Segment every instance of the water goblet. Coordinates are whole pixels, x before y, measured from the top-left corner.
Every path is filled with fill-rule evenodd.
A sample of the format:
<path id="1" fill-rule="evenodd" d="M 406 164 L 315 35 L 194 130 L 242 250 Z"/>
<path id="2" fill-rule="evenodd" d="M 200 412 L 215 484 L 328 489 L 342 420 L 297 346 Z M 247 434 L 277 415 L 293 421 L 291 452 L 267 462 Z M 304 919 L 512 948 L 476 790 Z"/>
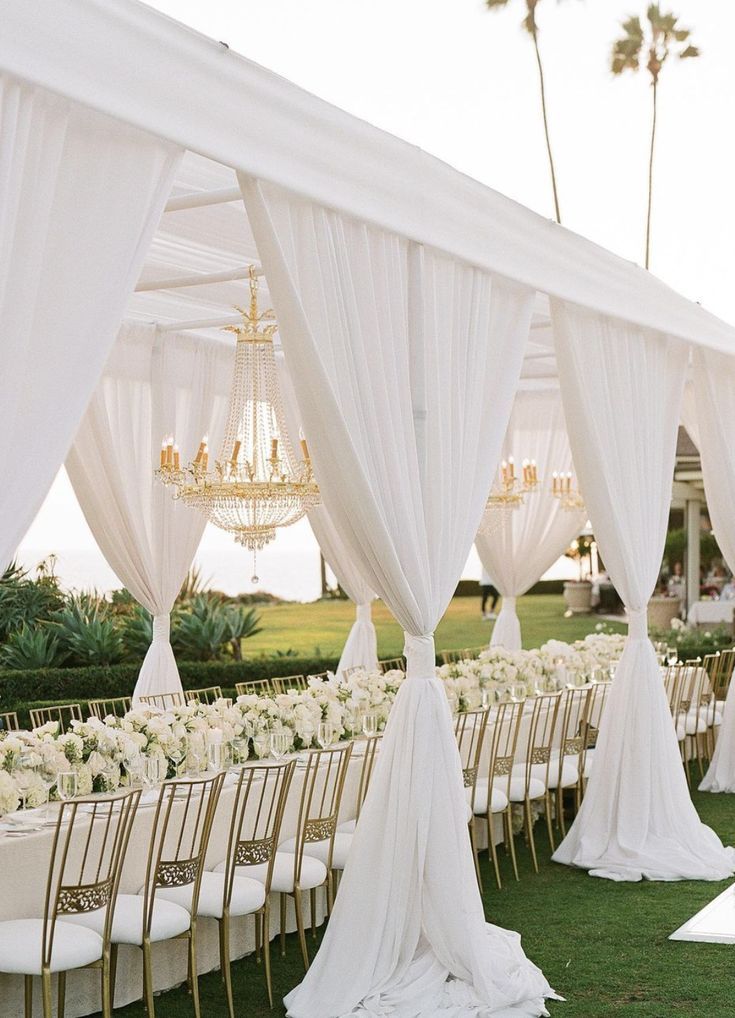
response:
<path id="1" fill-rule="evenodd" d="M 59 797 L 62 802 L 68 801 L 76 797 L 78 789 L 78 782 L 77 773 L 72 770 L 59 772 L 56 777 L 56 784 Z"/>
<path id="2" fill-rule="evenodd" d="M 144 784 L 150 791 L 161 784 L 165 779 L 167 769 L 166 758 L 157 754 L 152 754 L 145 757 L 144 770 Z"/>
<path id="3" fill-rule="evenodd" d="M 241 737 L 237 737 L 232 740 L 231 746 L 232 752 L 232 762 L 235 766 L 245 764 L 249 757 L 249 742 L 247 738 Z"/>
<path id="4" fill-rule="evenodd" d="M 363 733 L 366 737 L 370 737 L 376 735 L 378 730 L 378 716 L 373 712 L 368 711 L 362 716 L 362 729 Z"/>
<path id="5" fill-rule="evenodd" d="M 222 742 L 218 741 L 212 742 L 210 741 L 207 746 L 207 760 L 210 771 L 218 772 L 224 769 L 224 747 Z"/>
<path id="6" fill-rule="evenodd" d="M 334 726 L 329 722 L 323 721 L 319 723 L 317 733 L 317 741 L 323 750 L 327 749 L 333 743 L 335 735 Z"/>
<path id="7" fill-rule="evenodd" d="M 270 733 L 270 749 L 271 755 L 275 760 L 279 761 L 287 754 L 290 743 L 290 738 L 288 732 L 279 731 Z"/>
<path id="8" fill-rule="evenodd" d="M 29 753 L 21 753 L 17 762 L 17 769 L 13 771 L 13 776 L 18 793 L 21 800 L 21 805 L 24 810 L 27 808 L 27 800 L 36 782 L 37 770 L 37 765 L 35 757 Z"/>

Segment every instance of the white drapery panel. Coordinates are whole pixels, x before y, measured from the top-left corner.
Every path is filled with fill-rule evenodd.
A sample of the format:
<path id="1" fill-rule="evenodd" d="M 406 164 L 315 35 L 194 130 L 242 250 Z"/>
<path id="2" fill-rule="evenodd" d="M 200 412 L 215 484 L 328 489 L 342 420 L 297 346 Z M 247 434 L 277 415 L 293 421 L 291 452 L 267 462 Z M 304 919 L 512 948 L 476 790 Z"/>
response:
<path id="1" fill-rule="evenodd" d="M 180 151 L 155 138 L 33 87 L 0 75 L 0 434 L 0 472 L 4 480 L 0 497 L 0 571 L 7 564 L 41 504 L 64 458 L 109 351 L 168 193 Z"/>
<path id="2" fill-rule="evenodd" d="M 687 346 L 666 336 L 560 302 L 552 302 L 552 313 L 560 384 L 575 466 L 602 556 L 628 611 L 630 632 L 618 666 L 601 727 L 588 788 L 572 828 L 554 856 L 556 861 L 589 869 L 593 874 L 618 879 L 722 879 L 733 872 L 732 850 L 725 850 L 715 833 L 701 823 L 689 796 L 661 674 L 647 631 L 647 605 L 655 586 L 665 542 L 682 391 L 687 360 Z"/>
<path id="3" fill-rule="evenodd" d="M 309 512 L 307 517 L 322 554 L 336 577 L 340 586 L 355 605 L 356 617 L 344 646 L 337 669 L 338 674 L 351 667 L 362 667 L 372 671 L 378 669 L 377 646 L 377 634 L 372 620 L 371 603 L 375 596 L 350 558 L 350 553 L 342 541 L 324 505 L 320 504 Z M 298 449 L 300 433 L 300 416 L 293 386 L 285 361 L 284 352 L 280 349 L 275 357 L 286 424 L 293 449 Z"/>
<path id="4" fill-rule="evenodd" d="M 185 334 L 162 333 L 147 324 L 125 323 L 92 398 L 67 459 L 67 469 L 85 518 L 108 563 L 133 596 L 153 615 L 153 639 L 143 663 L 135 689 L 135 697 L 182 689 L 170 641 L 170 612 L 200 543 L 206 517 L 180 502 L 155 477 L 163 435 L 174 434 L 181 447 L 182 463 L 192 458 L 203 435 L 208 433 L 213 448 L 219 448 L 231 386 L 234 360 L 233 347 Z"/>
<path id="5" fill-rule="evenodd" d="M 537 490 L 527 495 L 521 507 L 506 514 L 499 528 L 488 534 L 478 533 L 475 543 L 481 562 L 503 597 L 502 608 L 492 632 L 491 645 L 499 645 L 511 650 L 521 650 L 521 626 L 516 611 L 516 599 L 526 592 L 561 555 L 586 523 L 585 511 L 566 512 L 550 493 L 552 471 L 565 472 L 572 470 L 572 459 L 560 393 L 556 387 L 543 390 L 521 390 L 517 393 L 503 447 L 503 458 L 513 456 L 518 465 L 524 457 L 536 461 L 540 482 Z"/>
<path id="6" fill-rule="evenodd" d="M 699 448 L 708 509 L 714 533 L 729 568 L 735 572 L 735 519 L 732 514 L 735 503 L 735 369 L 731 358 L 704 349 L 694 350 L 692 395 L 695 412 L 688 406 L 688 415 L 682 415 L 683 423 Z M 735 684 L 730 682 L 718 739 L 709 768 L 699 787 L 702 791 L 735 792 Z"/>
<path id="7" fill-rule="evenodd" d="M 517 936 L 485 924 L 469 844 L 461 770 L 446 697 L 435 675 L 434 628 L 448 604 L 475 534 L 508 420 L 530 318 L 532 294 L 440 254 L 299 199 L 269 185 L 241 177 L 241 187 L 278 316 L 288 366 L 327 512 L 364 581 L 385 601 L 405 630 L 409 674 L 396 700 L 325 939 L 302 984 L 286 998 L 289 1015 L 299 1018 L 387 1013 L 402 1016 L 491 1013 L 542 1014 L 547 982 L 521 951 Z"/>

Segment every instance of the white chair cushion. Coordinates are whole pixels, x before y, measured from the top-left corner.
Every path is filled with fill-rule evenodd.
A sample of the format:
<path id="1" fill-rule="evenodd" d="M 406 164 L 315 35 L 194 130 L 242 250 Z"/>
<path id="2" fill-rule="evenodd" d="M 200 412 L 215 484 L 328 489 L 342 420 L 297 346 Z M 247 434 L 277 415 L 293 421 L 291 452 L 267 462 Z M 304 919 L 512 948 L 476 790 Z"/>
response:
<path id="1" fill-rule="evenodd" d="M 332 869 L 343 870 L 345 866 L 348 853 L 352 843 L 353 834 L 338 831 L 335 835 L 332 859 Z M 329 840 L 311 842 L 304 845 L 304 854 L 319 860 L 326 866 L 328 858 Z M 279 851 L 293 853 L 296 846 L 296 839 L 290 839 L 279 846 Z"/>
<path id="2" fill-rule="evenodd" d="M 578 761 L 578 757 L 569 757 L 564 760 L 561 785 L 565 788 L 576 785 L 579 779 L 579 771 L 573 762 Z M 548 789 L 557 789 L 559 781 L 559 761 L 558 755 L 551 759 L 548 769 Z M 536 781 L 545 786 L 547 781 L 547 764 L 533 764 L 531 768 L 531 780 Z M 513 779 L 519 778 L 521 781 L 525 781 L 525 775 L 526 771 L 525 764 L 518 764 L 513 767 L 512 775 Z"/>
<path id="3" fill-rule="evenodd" d="M 42 970 L 42 953 L 43 919 L 18 919 L 0 922 L 0 971 L 13 974 L 40 975 Z M 80 927 L 65 920 L 56 921 L 50 968 L 52 972 L 67 971 L 86 966 L 101 959 L 103 951 L 103 938 L 92 929 Z"/>
<path id="4" fill-rule="evenodd" d="M 144 899 L 141 895 L 119 894 L 116 901 L 111 937 L 112 943 L 142 945 Z M 180 905 L 161 899 L 156 892 L 151 928 L 151 941 L 156 942 L 166 940 L 180 935 L 190 928 L 191 922 L 189 912 Z M 67 921 L 73 921 L 80 926 L 88 927 L 101 934 L 103 930 L 104 920 L 104 910 L 67 917 Z"/>
<path id="5" fill-rule="evenodd" d="M 680 713 L 676 727 L 677 737 L 678 741 L 683 741 L 686 736 L 692 736 L 706 732 L 707 726 L 705 722 L 697 717 L 694 713 L 684 715 Z"/>
<path id="6" fill-rule="evenodd" d="M 510 802 L 523 802 L 526 796 L 525 779 L 525 772 L 517 776 L 514 772 L 511 777 L 510 788 Z M 528 794 L 528 798 L 532 800 L 545 796 L 546 788 L 544 782 L 531 776 L 529 783 Z"/>
<path id="7" fill-rule="evenodd" d="M 279 848 L 274 862 L 271 886 L 271 891 L 283 893 L 292 893 L 294 889 L 294 875 L 295 857 L 293 853 L 283 851 Z M 304 854 L 301 867 L 300 888 L 306 890 L 321 886 L 326 881 L 327 873 L 325 864 L 320 860 Z M 238 872 L 265 884 L 268 867 L 268 863 L 262 863 L 245 867 L 239 867 Z M 214 867 L 214 872 L 221 872 L 226 868 L 223 862 Z"/>
<path id="8" fill-rule="evenodd" d="M 475 814 L 484 815 L 487 813 L 488 805 L 488 783 L 487 779 L 478 779 L 475 790 L 474 810 Z M 501 789 L 497 788 L 493 785 L 491 790 L 490 813 L 497 813 L 502 812 L 508 807 L 508 799 L 505 793 Z M 471 796 L 471 788 L 466 790 Z"/>
<path id="9" fill-rule="evenodd" d="M 265 901 L 265 888 L 262 882 L 251 877 L 236 875 L 233 880 L 230 914 L 234 916 L 248 915 L 260 909 Z M 203 873 L 201 883 L 197 913 L 199 917 L 221 918 L 223 913 L 224 883 L 225 879 L 224 871 Z M 156 897 L 177 904 L 190 912 L 193 884 L 176 887 L 159 888 L 156 893 Z"/>
<path id="10" fill-rule="evenodd" d="M 337 829 L 338 833 L 345 833 L 352 834 L 355 832 L 357 821 L 356 819 L 351 819 L 353 820 L 346 821 L 339 825 Z"/>

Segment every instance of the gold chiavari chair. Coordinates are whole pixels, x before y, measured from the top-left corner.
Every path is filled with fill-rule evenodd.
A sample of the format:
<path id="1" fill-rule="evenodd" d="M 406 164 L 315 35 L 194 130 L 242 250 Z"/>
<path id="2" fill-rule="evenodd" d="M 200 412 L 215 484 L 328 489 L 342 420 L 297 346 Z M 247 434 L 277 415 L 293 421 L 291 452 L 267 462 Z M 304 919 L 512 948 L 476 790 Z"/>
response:
<path id="1" fill-rule="evenodd" d="M 36 729 L 50 722 L 58 722 L 61 735 L 71 729 L 71 722 L 76 720 L 81 722 L 83 719 L 81 706 L 77 703 L 55 705 L 29 710 L 31 729 Z"/>
<path id="2" fill-rule="evenodd" d="M 164 711 L 177 707 L 187 705 L 183 691 L 175 691 L 156 694 L 145 695 L 138 697 L 138 703 L 145 708 L 152 708 Z"/>
<path id="3" fill-rule="evenodd" d="M 135 790 L 108 798 L 78 799 L 61 803 L 53 837 L 42 918 L 17 919 L 0 922 L 0 971 L 25 975 L 25 1016 L 31 1018 L 33 1011 L 33 976 L 41 976 L 44 1018 L 52 1018 L 52 974 L 58 976 L 58 1014 L 63 1017 L 65 1004 L 66 972 L 82 968 L 100 968 L 101 974 L 102 1016 L 110 1018 L 112 1011 L 110 938 L 121 869 L 140 792 Z"/>
<path id="4" fill-rule="evenodd" d="M 132 698 L 128 696 L 123 696 L 107 699 L 93 699 L 88 701 L 88 717 L 103 720 L 108 716 L 123 717 L 132 709 Z"/>
<path id="5" fill-rule="evenodd" d="M 405 671 L 406 667 L 405 658 L 401 656 L 389 659 L 379 660 L 378 665 L 382 674 L 392 670 Z"/>
<path id="6" fill-rule="evenodd" d="M 196 1018 L 200 1018 L 196 952 L 196 921 L 202 875 L 211 828 L 225 773 L 221 772 L 210 778 L 176 780 L 164 783 L 161 788 L 153 821 L 144 886 L 139 894 L 118 894 L 111 936 L 112 998 L 119 944 L 138 946 L 143 952 L 143 997 L 149 1018 L 154 1018 L 154 1001 L 151 944 L 165 940 L 188 939 L 189 976 L 188 980 Z"/>
<path id="7" fill-rule="evenodd" d="M 310 680 L 315 680 L 319 682 L 323 682 L 327 680 L 329 676 L 329 671 L 323 671 L 325 672 L 312 673 L 307 676 L 307 689 L 310 683 Z"/>
<path id="8" fill-rule="evenodd" d="M 690 684 L 691 695 L 689 709 L 685 723 L 687 734 L 690 735 L 692 755 L 696 761 L 700 773 L 700 777 L 704 777 L 704 762 L 709 759 L 709 736 L 716 719 L 716 703 L 709 676 L 704 667 L 694 669 Z M 694 731 L 690 732 L 691 727 Z"/>
<path id="9" fill-rule="evenodd" d="M 237 696 L 245 696 L 249 695 L 268 696 L 273 693 L 273 687 L 270 679 L 258 679 L 256 680 L 249 680 L 237 683 L 235 685 Z"/>
<path id="10" fill-rule="evenodd" d="M 480 708 L 475 710 L 458 713 L 455 719 L 455 734 L 462 767 L 463 784 L 468 804 L 472 810 L 469 821 L 469 830 L 478 885 L 482 891 L 482 884 L 474 825 L 474 815 L 476 790 L 481 756 L 489 713 L 489 708 Z"/>
<path id="11" fill-rule="evenodd" d="M 728 649 L 720 652 L 720 665 L 716 676 L 713 682 L 713 690 L 718 710 L 723 710 L 735 664 L 735 649 Z"/>
<path id="12" fill-rule="evenodd" d="M 302 675 L 294 675 L 283 677 L 277 677 L 270 679 L 275 695 L 287 693 L 293 690 L 300 691 L 304 691 L 308 689 L 308 682 L 306 676 Z"/>
<path id="13" fill-rule="evenodd" d="M 311 923 L 314 931 L 316 923 L 316 890 L 324 886 L 327 896 L 328 912 L 331 912 L 334 898 L 334 869 L 343 869 L 352 835 L 340 835 L 336 854 L 337 826 L 343 788 L 353 744 L 349 743 L 343 746 L 311 751 L 305 754 L 305 764 L 296 835 L 279 846 L 275 863 L 272 888 L 280 893 L 281 952 L 285 953 L 286 900 L 289 895 L 293 898 L 304 967 L 309 967 L 301 893 L 307 889 L 310 893 Z"/>
<path id="14" fill-rule="evenodd" d="M 356 665 L 343 670 L 342 675 L 344 679 L 349 679 L 353 675 L 368 670 L 362 665 Z"/>
<path id="15" fill-rule="evenodd" d="M 524 807 L 525 831 L 531 854 L 534 869 L 538 874 L 538 865 L 535 845 L 532 802 L 543 799 L 548 834 L 552 852 L 555 846 L 551 810 L 550 779 L 555 730 L 557 722 L 560 699 L 560 693 L 538 695 L 531 703 L 530 711 L 526 711 L 528 718 L 527 736 L 522 739 L 520 747 L 522 760 L 514 765 L 513 776 L 517 782 L 511 781 L 511 802 L 522 802 Z"/>
<path id="16" fill-rule="evenodd" d="M 439 652 L 443 664 L 446 665 L 455 663 L 462 659 L 463 651 L 459 650 L 448 650 Z"/>
<path id="17" fill-rule="evenodd" d="M 683 665 L 675 664 L 670 665 L 665 668 L 663 677 L 664 689 L 672 716 L 675 717 L 676 711 L 678 704 L 679 688 L 681 681 Z"/>
<path id="18" fill-rule="evenodd" d="M 585 735 L 584 746 L 584 753 L 582 763 L 582 792 L 583 794 L 593 765 L 599 730 L 612 681 L 607 681 L 595 683 L 590 690 L 584 724 Z"/>
<path id="19" fill-rule="evenodd" d="M 188 689 L 184 691 L 184 694 L 187 704 L 197 703 L 205 705 L 210 705 L 222 698 L 222 690 L 220 685 L 197 689 Z"/>
<path id="20" fill-rule="evenodd" d="M 20 730 L 20 727 L 17 712 L 13 711 L 0 713 L 0 731 L 9 731 L 16 732 Z"/>
<path id="21" fill-rule="evenodd" d="M 342 833 L 353 834 L 355 830 L 368 790 L 376 761 L 376 757 L 381 745 L 383 733 L 367 736 L 365 740 L 360 740 L 359 744 L 364 747 L 359 780 L 355 803 L 355 818 L 339 824 L 337 830 L 338 834 Z M 353 755 L 356 755 L 356 751 L 353 747 Z"/>
<path id="22" fill-rule="evenodd" d="M 705 731 L 706 726 L 699 716 L 699 711 L 693 712 L 692 705 L 697 694 L 698 676 L 704 675 L 700 659 L 686 661 L 680 668 L 680 679 L 674 717 L 676 733 L 687 783 L 691 786 L 691 777 L 689 769 L 689 761 L 695 757 L 696 751 L 697 736 Z"/>
<path id="23" fill-rule="evenodd" d="M 519 879 L 512 827 L 511 804 L 511 787 L 518 794 L 520 781 L 512 778 L 520 727 L 524 711 L 524 702 L 504 702 L 499 704 L 489 720 L 488 727 L 490 737 L 487 778 L 480 778 L 476 781 L 473 809 L 475 817 L 486 822 L 489 855 L 492 859 L 498 888 L 503 888 L 494 836 L 494 816 L 502 816 L 504 841 L 512 862 L 515 878 Z"/>
<path id="24" fill-rule="evenodd" d="M 586 722 L 589 698 L 594 686 L 577 688 L 570 688 L 563 691 L 560 706 L 558 761 L 554 764 L 552 755 L 552 767 L 550 771 L 550 787 L 556 790 L 556 807 L 557 822 L 563 836 L 567 836 L 564 812 L 564 790 L 573 788 L 575 792 L 574 802 L 576 810 L 580 806 L 586 735 Z"/>
<path id="25" fill-rule="evenodd" d="M 259 960 L 262 950 L 269 1003 L 273 1006 L 270 954 L 270 895 L 282 819 L 296 763 L 291 761 L 274 764 L 263 764 L 242 767 L 232 808 L 226 859 L 209 872 L 203 874 L 198 914 L 217 919 L 219 925 L 220 964 L 225 984 L 230 1018 L 234 1018 L 234 1011 L 230 967 L 230 919 L 254 913 L 256 925 L 256 952 Z"/>

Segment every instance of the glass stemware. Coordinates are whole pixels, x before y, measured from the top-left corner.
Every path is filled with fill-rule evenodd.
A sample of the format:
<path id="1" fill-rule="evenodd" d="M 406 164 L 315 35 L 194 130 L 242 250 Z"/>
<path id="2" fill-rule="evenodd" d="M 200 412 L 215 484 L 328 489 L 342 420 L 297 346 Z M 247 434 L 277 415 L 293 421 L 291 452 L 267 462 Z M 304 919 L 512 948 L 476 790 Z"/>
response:
<path id="1" fill-rule="evenodd" d="M 145 757 L 144 770 L 144 783 L 147 788 L 151 790 L 162 784 L 166 776 L 167 767 L 166 758 L 157 754 L 152 754 Z"/>
<path id="2" fill-rule="evenodd" d="M 323 751 L 333 744 L 335 734 L 333 723 L 323 721 L 318 724 L 317 740 Z"/>
<path id="3" fill-rule="evenodd" d="M 17 764 L 17 769 L 13 772 L 13 776 L 18 793 L 21 800 L 22 809 L 26 810 L 28 798 L 36 782 L 37 772 L 37 764 L 32 754 L 28 753 L 22 753 L 18 759 Z"/>
<path id="4" fill-rule="evenodd" d="M 376 735 L 378 730 L 378 716 L 373 712 L 366 712 L 362 718 L 362 730 L 364 735 L 368 737 Z"/>
<path id="5" fill-rule="evenodd" d="M 288 733 L 284 732 L 272 732 L 270 735 L 270 751 L 271 755 L 275 760 L 279 761 L 287 754 L 290 743 L 290 739 Z"/>
<path id="6" fill-rule="evenodd" d="M 233 765 L 237 766 L 246 763 L 249 757 L 249 744 L 248 739 L 241 737 L 237 737 L 232 740 L 231 747 Z"/>
<path id="7" fill-rule="evenodd" d="M 76 771 L 62 771 L 57 774 L 56 780 L 57 790 L 60 800 L 64 802 L 72 799 L 76 797 L 78 788 L 78 781 Z"/>

